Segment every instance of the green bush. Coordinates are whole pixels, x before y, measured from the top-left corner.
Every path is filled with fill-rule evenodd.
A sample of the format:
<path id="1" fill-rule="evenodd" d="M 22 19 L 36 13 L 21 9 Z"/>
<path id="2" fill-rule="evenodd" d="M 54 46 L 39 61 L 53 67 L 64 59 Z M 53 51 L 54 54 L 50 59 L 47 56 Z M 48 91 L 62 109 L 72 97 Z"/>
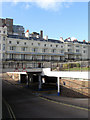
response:
<path id="1" fill-rule="evenodd" d="M 80 67 L 80 64 L 78 63 L 76 63 L 76 67 Z"/>
<path id="2" fill-rule="evenodd" d="M 63 68 L 65 69 L 68 69 L 68 64 L 63 64 Z"/>
<path id="3" fill-rule="evenodd" d="M 73 63 L 69 63 L 69 68 L 73 68 L 74 66 L 74 64 Z"/>

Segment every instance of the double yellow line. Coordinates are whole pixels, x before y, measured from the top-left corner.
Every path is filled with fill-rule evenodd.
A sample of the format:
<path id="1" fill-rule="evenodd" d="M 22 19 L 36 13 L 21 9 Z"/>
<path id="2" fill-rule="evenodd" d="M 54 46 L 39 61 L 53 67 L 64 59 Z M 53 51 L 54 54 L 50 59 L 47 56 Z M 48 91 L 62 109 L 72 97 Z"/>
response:
<path id="1" fill-rule="evenodd" d="M 77 106 L 73 105 L 60 102 L 59 102 L 52 100 L 51 100 L 47 98 L 45 98 L 41 96 L 39 96 L 41 99 L 51 102 L 58 104 L 64 105 L 65 106 L 72 107 L 78 109 L 89 111 L 90 111 L 90 109 Z"/>
<path id="2" fill-rule="evenodd" d="M 3 99 L 3 100 L 6 106 L 11 119 L 16 120 L 16 118 L 12 109 L 10 105 L 8 104 L 4 98 Z"/>

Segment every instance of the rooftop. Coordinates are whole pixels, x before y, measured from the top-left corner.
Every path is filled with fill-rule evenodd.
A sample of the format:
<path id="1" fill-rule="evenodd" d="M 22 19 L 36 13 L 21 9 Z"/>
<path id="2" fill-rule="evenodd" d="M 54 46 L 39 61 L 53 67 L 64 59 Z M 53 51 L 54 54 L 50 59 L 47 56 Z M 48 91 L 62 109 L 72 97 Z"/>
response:
<path id="1" fill-rule="evenodd" d="M 49 41 L 47 42 L 59 43 L 63 43 L 63 42 L 59 40 L 51 39 L 46 40 L 42 38 L 30 37 L 28 38 L 23 36 L 15 35 L 11 35 L 9 33 L 7 37 L 10 38 L 20 39 L 25 40 L 32 40 L 32 39 L 36 41 L 47 41 L 45 42 Z M 64 42 L 75 43 L 85 44 L 89 44 L 90 46 L 90 43 L 86 42 L 76 41 L 72 41 L 64 40 Z"/>

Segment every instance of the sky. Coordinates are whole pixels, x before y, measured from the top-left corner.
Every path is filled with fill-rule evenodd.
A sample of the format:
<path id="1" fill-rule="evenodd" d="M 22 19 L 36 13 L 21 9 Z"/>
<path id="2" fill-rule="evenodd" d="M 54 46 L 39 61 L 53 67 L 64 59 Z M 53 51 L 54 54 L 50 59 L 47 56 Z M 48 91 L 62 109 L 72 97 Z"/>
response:
<path id="1" fill-rule="evenodd" d="M 48 35 L 48 37 L 52 39 L 56 39 L 59 40 L 61 36 L 62 37 L 65 39 L 69 37 L 74 37 L 81 41 L 85 40 L 88 41 L 88 2 L 52 2 L 50 3 L 46 2 L 46 3 L 39 1 L 41 2 L 20 2 L 14 1 L 16 2 L 3 2 L 2 5 L 2 18 L 10 18 L 14 19 L 14 24 L 19 25 L 20 25 L 24 26 L 25 30 L 29 29 L 30 33 L 35 32 L 40 32 L 40 30 L 43 30 L 44 36 Z"/>

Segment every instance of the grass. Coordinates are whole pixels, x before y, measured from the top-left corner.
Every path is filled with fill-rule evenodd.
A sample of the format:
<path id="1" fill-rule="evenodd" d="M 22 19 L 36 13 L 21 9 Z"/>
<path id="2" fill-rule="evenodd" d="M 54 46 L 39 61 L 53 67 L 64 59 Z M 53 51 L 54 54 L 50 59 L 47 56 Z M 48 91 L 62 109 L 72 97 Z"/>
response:
<path id="1" fill-rule="evenodd" d="M 85 67 L 79 68 L 81 67 L 73 67 L 75 68 L 64 69 L 64 71 L 90 71 L 90 66 L 89 68 Z"/>

